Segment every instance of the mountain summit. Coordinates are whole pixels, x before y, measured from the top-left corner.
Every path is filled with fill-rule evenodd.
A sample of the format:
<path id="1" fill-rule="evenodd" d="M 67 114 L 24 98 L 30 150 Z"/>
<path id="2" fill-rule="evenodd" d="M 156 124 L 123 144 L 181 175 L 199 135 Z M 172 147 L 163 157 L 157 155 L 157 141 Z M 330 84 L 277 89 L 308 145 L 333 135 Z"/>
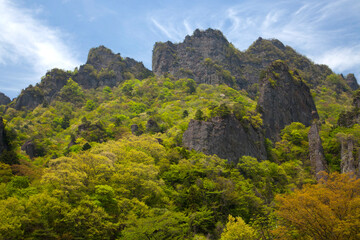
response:
<path id="1" fill-rule="evenodd" d="M 298 69 L 303 78 L 308 84 L 316 86 L 332 72 L 327 66 L 315 64 L 305 57 L 299 54 L 290 47 L 285 45 L 276 39 L 267 40 L 260 37 L 244 52 L 237 50 L 223 35 L 220 31 L 211 29 L 203 31 L 196 29 L 192 36 L 186 36 L 182 43 L 176 44 L 169 42 L 157 42 L 154 47 L 153 52 L 152 67 L 154 74 L 159 75 L 169 73 L 179 78 L 186 77 L 192 78 L 198 83 L 218 84 L 223 83 L 243 89 L 251 90 L 258 83 L 260 72 L 276 60 L 282 60 L 287 61 L 290 67 Z"/>

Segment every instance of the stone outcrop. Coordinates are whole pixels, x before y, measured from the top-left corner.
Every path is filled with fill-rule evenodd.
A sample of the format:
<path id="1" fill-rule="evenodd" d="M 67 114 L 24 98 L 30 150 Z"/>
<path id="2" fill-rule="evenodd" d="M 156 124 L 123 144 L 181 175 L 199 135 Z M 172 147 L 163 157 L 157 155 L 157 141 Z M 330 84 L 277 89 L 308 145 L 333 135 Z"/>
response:
<path id="1" fill-rule="evenodd" d="M 197 29 L 192 36 L 186 36 L 186 37 L 183 43 L 175 44 L 168 42 L 163 43 L 159 42 L 156 43 L 153 50 L 152 66 L 153 72 L 157 75 L 161 75 L 169 73 L 179 78 L 192 78 L 198 83 L 216 84 L 225 83 L 232 86 L 235 82 L 235 77 L 240 80 L 241 74 L 237 66 L 241 65 L 240 56 L 236 56 L 236 51 L 220 31 L 211 29 L 205 31 L 201 31 Z"/>
<path id="2" fill-rule="evenodd" d="M 186 36 L 184 41 L 178 44 L 174 44 L 170 42 L 159 42 L 155 44 L 153 51 L 152 67 L 153 71 L 156 75 L 161 75 L 169 73 L 179 78 L 185 77 L 194 79 L 198 83 L 218 84 L 223 83 L 251 91 L 253 86 L 258 83 L 260 72 L 275 60 L 287 60 L 292 68 L 298 69 L 305 73 L 304 76 L 309 84 L 317 85 L 332 72 L 327 66 L 314 64 L 307 58 L 297 53 L 292 48 L 283 45 L 280 41 L 275 39 L 269 40 L 259 38 L 244 52 L 237 50 L 223 35 L 220 31 L 211 29 L 201 31 L 197 29 L 192 36 Z"/>
<path id="3" fill-rule="evenodd" d="M 358 168 L 359 162 L 358 160 L 356 163 L 355 158 L 353 153 L 354 149 L 354 140 L 352 136 L 350 135 L 346 135 L 342 134 L 337 136 L 341 143 L 341 162 L 340 167 L 341 169 L 341 173 L 349 173 L 351 172 L 356 173 L 356 169 Z"/>
<path id="4" fill-rule="evenodd" d="M 15 99 L 11 106 L 18 110 L 24 108 L 29 109 L 33 109 L 39 105 L 45 103 L 49 103 L 55 99 L 62 88 L 66 85 L 67 81 L 70 77 L 84 89 L 95 88 L 106 86 L 113 87 L 117 85 L 121 82 L 132 77 L 139 79 L 143 79 L 153 74 L 151 71 L 144 67 L 142 63 L 129 58 L 123 59 L 119 54 L 115 54 L 109 49 L 103 46 L 102 46 L 89 50 L 88 60 L 85 65 L 82 65 L 78 71 L 70 72 L 57 69 L 53 69 L 47 73 L 40 83 L 35 86 L 30 85 Z"/>
<path id="5" fill-rule="evenodd" d="M 258 81 L 261 71 L 266 69 L 271 63 L 277 60 L 281 60 L 285 61 L 291 69 L 298 69 L 301 73 L 302 78 L 311 86 L 316 86 L 322 83 L 326 76 L 333 74 L 331 70 L 328 66 L 320 64 L 314 64 L 311 60 L 304 56 L 298 53 L 293 49 L 289 46 L 285 46 L 282 42 L 276 39 L 264 39 L 260 37 L 244 52 L 246 54 L 248 61 L 245 66 L 249 69 L 246 73 L 246 77 L 250 82 L 254 82 Z"/>
<path id="6" fill-rule="evenodd" d="M 71 74 L 60 69 L 55 68 L 50 71 L 46 73 L 45 77 L 42 79 L 40 83 L 35 86 L 31 85 L 21 92 L 18 98 L 14 99 L 14 108 L 18 110 L 24 108 L 29 109 L 33 109 L 39 105 L 45 102 L 50 103 L 57 95 L 60 91 L 62 87 L 66 85 L 67 81 L 71 76 Z"/>
<path id="7" fill-rule="evenodd" d="M 9 146 L 7 142 L 6 136 L 5 127 L 3 120 L 2 116 L 1 118 L 0 116 L 0 154 L 5 150 L 9 150 Z"/>
<path id="8" fill-rule="evenodd" d="M 0 105 L 6 105 L 10 103 L 11 101 L 11 99 L 3 93 L 1 91 L 0 93 Z"/>
<path id="9" fill-rule="evenodd" d="M 318 125 L 315 121 L 311 126 L 308 134 L 309 146 L 310 163 L 311 163 L 312 170 L 318 181 L 321 177 L 320 173 L 318 172 L 324 171 L 328 172 L 323 148 L 321 140 L 319 133 L 319 127 Z"/>
<path id="10" fill-rule="evenodd" d="M 244 127 L 232 114 L 224 118 L 219 117 L 215 117 L 207 121 L 191 120 L 187 129 L 183 135 L 183 145 L 189 149 L 193 149 L 209 155 L 215 154 L 220 157 L 236 163 L 240 157 L 245 155 L 254 157 L 260 160 L 266 159 L 267 155 L 266 153 L 264 137 L 260 130 L 255 128 L 250 125 Z"/>
<path id="11" fill-rule="evenodd" d="M 355 75 L 351 73 L 352 74 L 348 74 L 345 79 L 347 83 L 352 90 L 357 90 L 359 87 L 359 85 L 356 78 L 355 79 Z"/>
<path id="12" fill-rule="evenodd" d="M 36 148 L 35 144 L 31 141 L 27 141 L 21 146 L 21 150 L 26 152 L 26 153 L 31 159 L 35 157 L 36 155 Z"/>
<path id="13" fill-rule="evenodd" d="M 265 130 L 265 136 L 275 141 L 280 141 L 280 131 L 286 126 L 294 122 L 300 122 L 306 126 L 310 126 L 313 119 L 317 119 L 318 117 L 317 111 L 309 87 L 304 82 L 296 71 L 291 71 L 287 65 L 282 61 L 279 60 L 272 63 L 263 74 L 262 78 L 260 81 L 260 90 L 258 102 L 258 110 L 262 115 L 263 123 Z"/>
<path id="14" fill-rule="evenodd" d="M 123 59 L 119 54 L 115 54 L 109 49 L 103 46 L 98 46 L 100 47 L 90 49 L 87 61 L 85 65 L 80 66 L 79 72 L 74 76 L 74 80 L 81 86 L 85 89 L 94 88 L 105 86 L 113 87 L 117 85 L 126 79 L 130 78 L 131 73 L 136 79 L 144 79 L 152 74 L 150 70 L 146 69 L 142 63 L 130 58 Z"/>

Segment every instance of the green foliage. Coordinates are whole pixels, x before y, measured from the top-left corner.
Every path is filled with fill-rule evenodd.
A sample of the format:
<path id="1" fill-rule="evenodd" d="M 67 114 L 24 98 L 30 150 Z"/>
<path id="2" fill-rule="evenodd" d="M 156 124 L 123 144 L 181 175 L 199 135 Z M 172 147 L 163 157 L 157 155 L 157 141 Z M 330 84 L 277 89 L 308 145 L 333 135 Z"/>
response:
<path id="1" fill-rule="evenodd" d="M 191 119 L 204 120 L 215 116 L 224 117 L 234 115 L 245 128 L 251 125 L 261 132 L 262 122 L 261 115 L 256 109 L 256 101 L 249 98 L 249 94 L 256 94 L 258 85 L 254 85 L 254 92 L 239 91 L 225 85 L 196 84 L 194 80 L 185 78 L 177 80 L 170 74 L 164 77 L 152 77 L 139 81 L 134 76 L 113 88 L 82 89 L 70 79 L 55 101 L 30 111 L 18 111 L 10 107 L 5 112 L 7 135 L 13 146 L 11 153 L 15 160 L 6 163 L 18 163 L 11 165 L 0 163 L 0 239 L 214 239 L 240 237 L 270 239 L 273 231 L 278 225 L 278 220 L 273 215 L 275 195 L 291 192 L 307 183 L 315 183 L 310 171 L 307 135 L 309 128 L 299 123 L 293 123 L 282 130 L 280 142 L 265 141 L 270 161 L 262 161 L 246 156 L 241 157 L 237 165 L 217 157 L 186 150 L 182 145 L 182 137 Z M 329 86 L 321 86 L 312 91 L 323 124 L 320 133 L 327 161 L 332 171 L 340 169 L 341 144 L 338 137 L 342 134 L 351 135 L 356 149 L 360 146 L 360 126 L 355 124 L 348 128 L 336 126 L 338 116 L 343 109 L 351 109 L 350 93 L 338 93 Z M 39 149 L 39 153 L 31 160 L 21 152 L 19 147 L 30 139 Z M 107 69 L 98 72 L 90 65 L 85 65 L 90 77 L 111 77 L 112 73 Z M 226 70 L 210 60 L 203 60 L 217 74 L 227 74 Z M 158 123 L 158 131 L 146 131 L 146 124 L 150 119 Z M 130 130 L 133 124 L 138 124 L 142 136 L 133 136 Z M 0 157 L 4 163 L 11 159 L 5 151 Z M 239 54 L 228 47 L 229 55 Z M 229 215 L 237 217 L 229 219 Z"/>
<path id="2" fill-rule="evenodd" d="M 257 239 L 255 230 L 251 227 L 247 225 L 241 217 L 237 217 L 235 218 L 230 215 L 229 214 L 228 222 L 224 231 L 221 235 L 221 240 L 248 240 Z"/>
<path id="3" fill-rule="evenodd" d="M 84 95 L 83 91 L 79 85 L 74 81 L 70 78 L 69 78 L 66 85 L 60 90 L 59 96 L 61 101 L 67 102 L 71 102 L 77 104 L 81 104 L 83 101 L 84 103 Z"/>
<path id="4" fill-rule="evenodd" d="M 222 104 L 212 110 L 210 115 L 213 117 L 216 116 L 220 116 L 218 117 L 224 118 L 228 117 L 231 113 L 230 109 L 228 107 L 225 103 L 222 103 Z"/>
<path id="5" fill-rule="evenodd" d="M 95 109 L 96 107 L 96 103 L 92 100 L 88 100 L 86 103 L 85 108 L 87 111 L 91 111 Z"/>
<path id="6" fill-rule="evenodd" d="M 195 114 L 195 118 L 193 119 L 200 121 L 204 120 L 205 118 L 203 113 L 201 109 L 198 109 Z"/>
<path id="7" fill-rule="evenodd" d="M 166 211 L 165 213 L 159 215 L 151 216 L 147 218 L 141 218 L 134 222 L 134 226 L 129 226 L 122 232 L 123 236 L 121 239 L 137 240 L 144 239 L 157 239 L 161 240 L 164 239 L 186 239 L 189 235 L 189 226 L 187 217 L 182 213 Z"/>

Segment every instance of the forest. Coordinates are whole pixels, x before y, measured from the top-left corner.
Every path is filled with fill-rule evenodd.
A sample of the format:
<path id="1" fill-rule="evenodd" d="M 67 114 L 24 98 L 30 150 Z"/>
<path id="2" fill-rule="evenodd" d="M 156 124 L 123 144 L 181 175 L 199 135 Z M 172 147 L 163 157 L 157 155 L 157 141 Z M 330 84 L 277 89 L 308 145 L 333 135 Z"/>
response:
<path id="1" fill-rule="evenodd" d="M 236 161 L 232 161 L 184 147 L 183 136 L 191 120 L 208 122 L 215 118 L 224 119 L 234 116 L 246 130 L 252 127 L 261 131 L 263 124 L 262 114 L 258 109 L 259 92 L 254 84 L 250 90 L 223 83 L 217 84 L 200 83 L 191 78 L 176 77 L 171 74 L 158 75 L 143 73 L 137 76 L 127 71 L 124 80 L 114 86 L 100 86 L 96 88 L 84 88 L 76 80 L 80 70 L 68 71 L 53 69 L 44 76 L 41 82 L 50 81 L 50 75 L 66 76 L 66 84 L 49 100 L 44 100 L 33 108 L 27 107 L 17 108 L 14 101 L 7 105 L 0 106 L 6 145 L 0 156 L 0 239 L 219 239 L 223 240 L 248 239 L 360 239 L 360 190 L 359 169 L 360 125 L 356 122 L 360 108 L 355 104 L 360 97 L 360 90 L 350 89 L 343 76 L 332 73 L 311 86 L 310 91 L 319 116 L 317 120 L 327 169 L 315 175 L 310 160 L 308 133 L 311 127 L 299 122 L 294 122 L 282 129 L 278 141 L 267 138 L 265 142 L 267 160 L 244 155 Z M 90 67 L 87 74 L 99 80 L 113 78 L 117 73 L 109 68 L 104 68 L 100 71 Z M 31 90 L 32 96 L 40 96 L 47 89 L 38 84 L 23 91 L 22 95 Z M 350 154 L 355 165 L 348 171 L 344 169 L 345 148 L 351 149 L 345 154 Z M 226 73 L 228 80 L 230 71 L 221 70 L 220 74 Z M 275 87 L 280 79 L 270 83 Z M 307 73 L 300 71 L 300 77 Z"/>

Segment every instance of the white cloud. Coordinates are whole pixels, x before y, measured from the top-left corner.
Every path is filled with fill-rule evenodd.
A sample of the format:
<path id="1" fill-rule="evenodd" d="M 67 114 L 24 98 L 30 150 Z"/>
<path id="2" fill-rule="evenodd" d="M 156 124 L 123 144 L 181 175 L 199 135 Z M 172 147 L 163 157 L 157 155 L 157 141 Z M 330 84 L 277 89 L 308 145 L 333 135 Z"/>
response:
<path id="1" fill-rule="evenodd" d="M 17 64 L 21 63 L 31 65 L 35 75 L 38 77 L 45 74 L 46 70 L 53 68 L 71 69 L 80 64 L 69 47 L 66 45 L 64 37 L 66 37 L 64 33 L 45 24 L 35 17 L 39 13 L 39 9 L 29 10 L 16 5 L 13 1 L 7 0 L 0 0 L 0 64 L 6 65 L 9 64 Z"/>
<path id="2" fill-rule="evenodd" d="M 151 18 L 151 20 L 156 27 L 164 34 L 169 38 L 171 39 L 175 39 L 175 37 L 171 32 L 171 30 L 169 30 L 165 27 L 162 25 L 157 21 L 153 18 Z"/>
<path id="3" fill-rule="evenodd" d="M 315 57 L 315 61 L 319 63 L 325 64 L 327 65 L 336 71 L 340 71 L 340 72 L 349 70 L 356 67 L 360 65 L 360 45 L 356 45 L 358 46 L 350 47 L 341 47 L 330 50 L 326 52 L 319 57 Z"/>

